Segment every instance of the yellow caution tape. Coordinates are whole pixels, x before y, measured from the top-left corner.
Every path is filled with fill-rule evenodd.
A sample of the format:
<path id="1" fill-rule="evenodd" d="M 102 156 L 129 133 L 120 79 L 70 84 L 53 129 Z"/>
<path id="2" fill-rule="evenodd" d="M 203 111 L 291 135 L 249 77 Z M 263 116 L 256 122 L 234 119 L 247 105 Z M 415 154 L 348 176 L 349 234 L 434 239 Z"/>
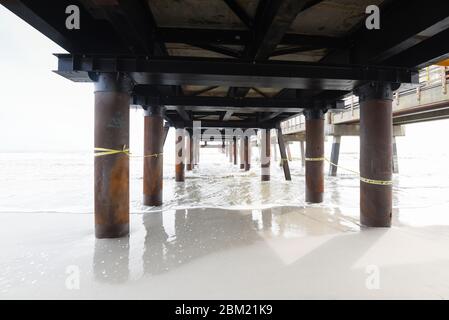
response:
<path id="1" fill-rule="evenodd" d="M 156 157 L 156 158 L 163 155 L 163 153 L 150 154 L 141 156 L 135 155 L 131 155 L 129 148 L 127 148 L 125 144 L 122 149 L 118 149 L 100 148 L 94 148 L 95 153 L 94 156 L 96 157 L 108 155 L 118 154 L 122 153 L 127 155 L 130 157 L 144 157 L 142 158 L 151 157 Z"/>
<path id="2" fill-rule="evenodd" d="M 322 161 L 327 160 L 323 157 L 318 157 L 314 158 L 305 158 L 305 161 Z"/>
<path id="3" fill-rule="evenodd" d="M 368 184 L 381 185 L 392 185 L 392 181 L 390 180 L 385 180 L 387 181 L 381 180 L 368 179 L 366 178 L 360 177 L 360 181 L 364 182 Z"/>
<path id="4" fill-rule="evenodd" d="M 116 154 L 123 153 L 129 156 L 130 154 L 129 150 L 124 144 L 123 149 L 119 150 L 106 148 L 94 148 L 95 153 L 95 157 L 103 156 L 107 155 L 111 155 Z"/>
<path id="5" fill-rule="evenodd" d="M 325 157 L 319 157 L 315 158 L 305 158 L 305 161 L 325 161 L 329 162 L 329 164 L 347 171 L 354 173 L 358 175 L 360 180 L 361 181 L 368 184 L 381 185 L 391 185 L 394 183 L 390 180 L 378 180 L 361 177 L 359 172 L 356 171 L 336 164 L 330 161 L 330 160 Z"/>

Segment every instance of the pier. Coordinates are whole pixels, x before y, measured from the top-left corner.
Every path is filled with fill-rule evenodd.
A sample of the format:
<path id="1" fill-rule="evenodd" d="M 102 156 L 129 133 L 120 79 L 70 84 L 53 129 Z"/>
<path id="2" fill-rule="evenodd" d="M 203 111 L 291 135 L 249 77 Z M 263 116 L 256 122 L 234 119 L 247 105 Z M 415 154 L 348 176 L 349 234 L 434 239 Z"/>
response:
<path id="1" fill-rule="evenodd" d="M 392 176 L 398 165 L 394 155 L 394 137 L 404 135 L 403 124 L 449 118 L 446 61 L 449 57 L 449 2 L 436 0 L 420 1 L 372 1 L 381 11 L 379 30 L 367 28 L 365 6 L 354 0 L 337 6 L 328 1 L 305 0 L 261 1 L 143 1 L 106 0 L 54 1 L 0 0 L 1 4 L 63 48 L 68 53 L 56 53 L 57 65 L 55 72 L 69 81 L 93 83 L 95 124 L 95 234 L 97 238 L 119 238 L 129 235 L 129 108 L 144 109 L 144 151 L 142 197 L 144 206 L 159 206 L 163 204 L 163 147 L 165 143 L 176 144 L 175 180 L 184 184 L 186 172 L 194 169 L 200 162 L 200 143 L 218 143 L 235 166 L 249 171 L 251 141 L 257 137 L 260 148 L 260 182 L 270 181 L 272 130 L 275 135 L 285 179 L 291 181 L 288 142 L 301 140 L 305 170 L 305 198 L 308 203 L 322 203 L 324 192 L 325 134 L 335 137 L 331 161 L 338 165 L 338 152 L 342 135 L 360 135 L 360 223 L 367 227 L 390 227 L 392 218 Z M 175 141 L 166 141 L 168 130 L 176 130 Z M 80 20 L 68 28 L 67 18 Z M 430 75 L 423 83 L 422 71 Z M 444 65 L 427 68 L 439 63 Z"/>
<path id="2" fill-rule="evenodd" d="M 449 119 L 449 96 L 448 92 L 449 82 L 449 68 L 442 63 L 442 65 L 434 65 L 421 69 L 419 73 L 419 84 L 414 85 L 404 86 L 396 91 L 393 97 L 392 111 L 393 125 L 393 173 L 399 173 L 399 168 L 397 158 L 396 137 L 403 136 L 406 134 L 404 125 L 414 123 L 445 119 Z M 354 95 L 348 95 L 344 100 L 344 108 L 331 113 L 326 113 L 325 128 L 325 135 L 333 138 L 332 151 L 330 157 L 330 162 L 338 165 L 339 152 L 342 139 L 345 136 L 360 136 L 360 115 L 361 111 L 358 97 Z M 301 144 L 302 148 L 306 140 L 306 117 L 303 115 L 296 115 L 281 123 L 282 131 L 285 140 L 290 143 L 297 141 Z M 329 171 L 329 176 L 336 176 L 338 167 L 331 164 Z M 304 153 L 300 156 L 304 164 Z M 275 139 L 272 139 L 272 143 L 276 143 Z"/>

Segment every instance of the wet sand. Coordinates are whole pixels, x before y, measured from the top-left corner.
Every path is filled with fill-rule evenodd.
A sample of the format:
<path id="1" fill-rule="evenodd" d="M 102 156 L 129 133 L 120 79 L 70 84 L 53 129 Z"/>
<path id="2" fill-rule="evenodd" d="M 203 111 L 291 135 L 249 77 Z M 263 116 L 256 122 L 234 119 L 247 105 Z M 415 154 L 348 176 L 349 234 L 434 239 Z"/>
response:
<path id="1" fill-rule="evenodd" d="M 108 299 L 310 299 L 420 298 L 429 299 L 449 298 L 449 251 L 449 225 L 412 227 L 395 220 L 395 226 L 390 229 L 362 229 L 342 214 L 323 208 L 282 207 L 262 210 L 228 210 L 208 208 L 133 214 L 130 239 L 94 240 L 91 215 L 53 213 L 22 215 L 15 228 L 5 228 L 0 236 L 2 247 L 0 294 L 3 299 L 23 298 L 30 299 L 79 299 L 83 298 Z M 17 214 L 3 214 L 0 219 L 3 226 L 17 220 Z M 379 270 L 378 286 L 373 287 L 370 278 L 374 266 Z M 79 275 L 79 289 L 70 284 L 74 269 Z"/>

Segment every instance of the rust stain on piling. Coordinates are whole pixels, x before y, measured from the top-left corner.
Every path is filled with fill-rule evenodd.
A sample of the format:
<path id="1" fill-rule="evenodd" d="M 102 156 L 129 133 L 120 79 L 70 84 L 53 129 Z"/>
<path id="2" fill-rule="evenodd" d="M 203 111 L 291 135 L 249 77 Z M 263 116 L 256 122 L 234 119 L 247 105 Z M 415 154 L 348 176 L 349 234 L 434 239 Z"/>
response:
<path id="1" fill-rule="evenodd" d="M 324 161 L 306 161 L 305 166 L 306 194 L 306 201 L 312 203 L 319 203 L 323 201 L 324 183 Z M 320 158 L 324 157 L 324 119 L 306 119 L 306 158 Z"/>
<path id="2" fill-rule="evenodd" d="M 366 178 L 385 181 L 391 181 L 392 177 L 392 159 L 393 155 L 392 138 L 392 100 L 369 100 L 361 103 L 360 112 L 360 172 L 361 176 Z M 392 205 L 392 185 L 378 185 L 370 184 L 360 181 L 360 205 L 361 215 L 360 217 L 362 225 L 373 227 L 387 227 L 391 226 Z"/>
<path id="3" fill-rule="evenodd" d="M 161 110 L 158 114 L 152 114 L 144 116 L 144 132 L 145 136 L 144 143 L 144 166 L 143 189 L 143 204 L 149 206 L 158 206 L 162 205 L 163 199 L 163 139 L 164 133 L 162 112 Z"/>
<path id="4" fill-rule="evenodd" d="M 184 154 L 185 150 L 184 139 L 184 131 L 181 129 L 176 129 L 176 150 L 175 155 L 176 153 L 175 166 L 175 180 L 178 182 L 183 182 L 185 179 L 185 168 L 184 159 L 185 155 Z"/>
<path id="5" fill-rule="evenodd" d="M 95 179 L 95 231 L 97 238 L 113 238 L 127 235 L 129 231 L 129 157 L 124 154 L 112 154 L 98 157 L 95 157 L 94 173 Z M 111 92 L 95 92 L 95 147 L 120 150 L 129 145 L 129 95 L 125 93 Z"/>

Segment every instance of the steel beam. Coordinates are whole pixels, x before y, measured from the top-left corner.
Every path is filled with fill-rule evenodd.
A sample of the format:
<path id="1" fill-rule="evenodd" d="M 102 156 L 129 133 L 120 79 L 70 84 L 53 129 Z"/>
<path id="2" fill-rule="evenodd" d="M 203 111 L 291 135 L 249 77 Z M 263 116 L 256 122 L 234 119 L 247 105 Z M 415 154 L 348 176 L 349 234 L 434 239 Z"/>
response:
<path id="1" fill-rule="evenodd" d="M 354 63 L 381 63 L 389 58 L 401 53 L 449 28 L 449 2 L 438 0 L 428 0 L 424 3 L 421 1 L 409 1 L 405 3 L 402 1 L 392 1 L 390 5 L 381 10 L 381 26 L 379 30 L 370 30 L 363 28 L 354 41 L 354 46 L 351 53 Z"/>
<path id="2" fill-rule="evenodd" d="M 385 62 L 386 64 L 400 66 L 414 66 L 418 68 L 423 68 L 449 58 L 449 43 L 447 40 L 449 37 L 449 30 L 441 32 L 434 36 L 425 40 L 405 51 L 393 57 Z"/>
<path id="3" fill-rule="evenodd" d="M 281 43 L 282 39 L 299 13 L 304 9 L 310 7 L 310 5 L 319 2 L 314 0 L 287 0 L 285 1 L 261 1 L 259 5 L 265 3 L 262 14 L 260 14 L 258 20 L 256 16 L 256 23 L 257 27 L 255 35 L 255 40 L 251 47 L 250 55 L 253 60 L 261 60 L 268 59 L 275 50 L 277 46 Z"/>
<path id="4" fill-rule="evenodd" d="M 151 59 L 143 57 L 99 57 L 63 54 L 58 54 L 58 74 L 74 81 L 87 82 L 92 81 L 90 76 L 98 72 L 127 72 L 137 84 L 180 85 L 213 85 L 250 87 L 254 86 L 320 90 L 335 90 L 350 91 L 366 82 L 375 81 L 410 83 L 418 83 L 418 73 L 415 69 L 373 66 L 339 65 L 327 65 L 316 63 L 309 63 L 270 61 L 252 63 L 229 59 L 204 59 L 164 57 Z"/>
<path id="5" fill-rule="evenodd" d="M 169 43 L 186 43 L 205 44 L 228 45 L 247 45 L 251 40 L 253 36 L 252 31 L 243 30 L 221 29 L 182 28 L 166 27 L 159 27 L 157 30 L 156 37 L 158 41 Z M 340 48 L 345 47 L 349 44 L 344 39 L 324 36 L 287 33 L 282 38 L 280 44 L 285 45 L 325 47 L 328 48 Z"/>
<path id="6" fill-rule="evenodd" d="M 224 0 L 224 1 L 228 6 L 241 21 L 245 24 L 247 28 L 251 29 L 253 27 L 253 23 L 252 19 L 247 13 L 239 4 L 236 0 Z"/>
<path id="7" fill-rule="evenodd" d="M 222 121 L 206 120 L 201 122 L 201 127 L 204 128 L 240 128 L 244 129 L 251 128 L 274 128 L 275 123 L 271 122 L 264 122 L 262 123 L 254 121 L 255 122 L 242 121 L 234 120 L 226 121 Z M 183 122 L 178 126 L 189 128 L 193 128 L 193 122 L 192 121 L 188 122 Z"/>
<path id="8" fill-rule="evenodd" d="M 290 108 L 297 112 L 301 110 L 300 105 L 306 101 L 302 99 L 293 99 L 271 98 L 266 97 L 246 98 L 225 97 L 213 96 L 176 96 L 154 95 L 147 91 L 145 87 L 139 86 L 135 88 L 133 95 L 133 100 L 134 104 L 147 105 L 155 104 L 168 106 L 168 110 L 172 109 L 175 110 L 175 108 L 170 108 L 169 106 L 180 106 L 185 107 L 184 110 L 211 110 L 215 111 L 220 110 L 228 110 L 228 108 L 237 107 L 247 107 L 254 111 L 274 110 L 273 112 L 280 110 L 288 110 Z M 200 108 L 198 107 L 225 107 L 223 108 Z M 332 101 L 328 100 L 330 104 Z"/>
<path id="9" fill-rule="evenodd" d="M 316 1 L 314 0 L 286 0 L 284 1 L 259 1 L 255 16 L 254 39 L 249 43 L 247 43 L 244 49 L 244 54 L 247 59 L 251 61 L 267 60 L 275 50 L 290 27 L 299 12 L 304 8 Z M 228 96 L 237 97 L 244 97 L 249 91 L 251 86 L 239 86 L 235 87 L 229 87 Z"/>

